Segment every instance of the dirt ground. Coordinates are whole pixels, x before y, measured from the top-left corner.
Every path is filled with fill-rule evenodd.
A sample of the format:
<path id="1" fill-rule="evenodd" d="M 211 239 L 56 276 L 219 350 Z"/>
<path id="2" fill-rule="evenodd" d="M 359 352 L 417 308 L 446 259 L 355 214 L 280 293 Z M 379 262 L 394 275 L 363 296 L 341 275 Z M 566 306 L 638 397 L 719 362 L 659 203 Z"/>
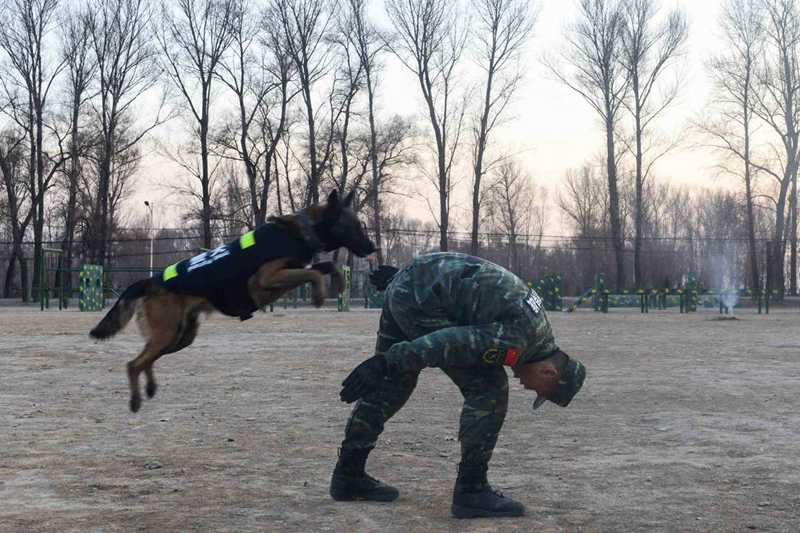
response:
<path id="1" fill-rule="evenodd" d="M 390 504 L 332 502 L 328 494 L 329 481 L 349 407 L 338 401 L 339 384 L 353 366 L 372 353 L 378 311 L 282 310 L 244 322 L 215 315 L 206 321 L 194 346 L 157 362 L 158 395 L 134 415 L 128 412 L 128 393 L 124 365 L 141 347 L 135 324 L 111 342 L 95 343 L 86 336 L 101 314 L 36 310 L 30 307 L 0 306 L 0 531 L 5 532 L 354 532 L 703 532 L 800 532 L 800 335 L 800 310 L 785 309 L 758 316 L 753 308 L 737 311 L 738 321 L 713 321 L 713 309 L 686 316 L 672 310 L 646 314 L 614 308 L 608 316 L 587 311 L 550 315 L 559 345 L 588 365 L 586 387 L 565 410 L 550 404 L 533 414 L 532 397 L 513 380 L 509 412 L 490 470 L 492 484 L 526 503 L 528 514 L 520 519 L 457 521 L 448 515 L 459 452 L 457 432 L 461 398 L 455 386 L 437 369 L 426 370 L 411 401 L 389 424 L 367 467 L 371 474 L 400 488 L 401 498 Z"/>

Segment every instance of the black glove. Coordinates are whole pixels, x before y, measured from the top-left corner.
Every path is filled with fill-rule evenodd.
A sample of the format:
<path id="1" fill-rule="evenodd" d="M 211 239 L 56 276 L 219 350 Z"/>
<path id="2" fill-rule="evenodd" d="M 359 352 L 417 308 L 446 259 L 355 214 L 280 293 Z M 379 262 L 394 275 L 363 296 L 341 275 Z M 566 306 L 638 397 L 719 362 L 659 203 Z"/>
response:
<path id="1" fill-rule="evenodd" d="M 390 282 L 400 269 L 386 265 L 382 265 L 370 273 L 369 278 L 370 283 L 374 286 L 377 291 L 381 292 L 385 290 Z"/>
<path id="2" fill-rule="evenodd" d="M 340 393 L 340 399 L 348 404 L 353 402 L 364 396 L 368 395 L 376 389 L 388 374 L 388 366 L 384 355 L 375 355 L 358 365 L 342 383 L 343 387 Z"/>

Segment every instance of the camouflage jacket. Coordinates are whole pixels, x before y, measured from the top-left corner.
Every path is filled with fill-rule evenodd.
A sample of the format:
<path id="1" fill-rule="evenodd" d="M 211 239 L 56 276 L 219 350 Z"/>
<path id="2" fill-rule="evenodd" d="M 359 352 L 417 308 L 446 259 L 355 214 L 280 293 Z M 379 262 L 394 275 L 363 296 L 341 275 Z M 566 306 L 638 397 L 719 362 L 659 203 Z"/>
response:
<path id="1" fill-rule="evenodd" d="M 540 297 L 520 279 L 505 269 L 486 260 L 458 253 L 435 253 L 415 257 L 411 266 L 414 297 L 419 314 L 412 320 L 429 332 L 412 340 L 395 344 L 384 354 L 391 369 L 411 371 L 427 367 L 437 367 L 483 365 L 514 365 L 546 359 L 558 349 Z M 389 287 L 390 293 L 398 279 L 398 275 Z"/>

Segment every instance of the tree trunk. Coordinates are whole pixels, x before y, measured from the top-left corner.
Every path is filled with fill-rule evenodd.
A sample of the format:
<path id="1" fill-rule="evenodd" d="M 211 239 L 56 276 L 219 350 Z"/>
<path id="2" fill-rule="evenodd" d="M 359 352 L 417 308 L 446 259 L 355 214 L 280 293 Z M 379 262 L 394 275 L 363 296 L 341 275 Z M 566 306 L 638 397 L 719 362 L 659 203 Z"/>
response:
<path id="1" fill-rule="evenodd" d="M 792 191 L 790 199 L 790 214 L 791 218 L 790 241 L 790 295 L 797 296 L 797 172 L 794 168 L 792 180 Z"/>
<path id="2" fill-rule="evenodd" d="M 475 169 L 475 173 L 472 198 L 472 226 L 471 239 L 470 254 L 476 257 L 479 252 L 479 221 L 480 199 L 480 181 L 481 177 L 478 168 L 479 165 L 476 162 Z"/>
<path id="3" fill-rule="evenodd" d="M 27 133 L 30 143 L 30 154 L 29 171 L 28 175 L 29 179 L 29 189 L 31 201 L 31 211 L 35 226 L 36 214 L 36 210 L 38 206 L 37 197 L 37 186 L 36 171 L 37 167 L 36 146 L 36 140 L 34 130 L 34 114 L 33 97 L 29 94 L 28 111 L 28 116 Z M 36 275 L 34 272 L 34 284 L 36 284 Z"/>
<path id="4" fill-rule="evenodd" d="M 751 277 L 751 287 L 753 291 L 758 291 L 760 287 L 760 280 L 758 268 L 758 260 L 756 246 L 754 209 L 750 155 L 750 78 L 752 63 L 748 61 L 747 68 L 746 81 L 744 90 L 743 109 L 744 142 L 745 176 L 747 220 L 747 229 L 748 233 Z"/>
<path id="5" fill-rule="evenodd" d="M 21 294 L 21 298 L 23 302 L 28 302 L 30 298 L 29 285 L 29 278 L 28 274 L 27 261 L 24 257 L 21 250 L 17 252 L 20 269 L 20 278 Z"/>
<path id="6" fill-rule="evenodd" d="M 431 90 L 432 85 L 428 77 L 428 73 L 425 69 L 418 72 L 418 79 L 428 108 L 430 121 L 434 132 L 437 149 L 437 164 L 440 207 L 440 251 L 444 252 L 448 251 L 448 231 L 449 217 L 447 199 L 448 201 L 448 194 L 446 164 L 446 151 L 447 147 L 445 134 L 442 130 L 437 117 Z"/>
<path id="7" fill-rule="evenodd" d="M 208 154 L 208 140 L 209 118 L 208 108 L 210 101 L 210 84 L 204 84 L 202 95 L 202 108 L 200 124 L 201 170 L 202 202 L 202 211 L 201 215 L 203 228 L 203 247 L 207 249 L 211 249 L 211 205 L 209 175 Z"/>
<path id="8" fill-rule="evenodd" d="M 446 147 L 441 147 L 440 150 L 438 166 L 439 168 L 440 218 L 441 222 L 440 227 L 440 251 L 445 252 L 449 251 L 448 234 L 449 219 L 448 206 L 448 194 L 446 169 L 445 160 L 445 151 Z"/>
<path id="9" fill-rule="evenodd" d="M 280 176 L 278 164 L 277 153 L 276 149 L 273 155 L 275 174 L 276 193 L 278 206 L 278 216 L 283 216 L 283 206 L 281 197 L 280 182 Z M 269 161 L 269 158 L 266 159 Z M 266 164 L 269 165 L 269 162 Z"/>
<path id="10" fill-rule="evenodd" d="M 480 213 L 480 188 L 483 171 L 483 162 L 487 141 L 488 117 L 491 107 L 491 95 L 494 70 L 494 55 L 491 56 L 487 77 L 487 82 L 480 125 L 474 170 L 474 180 L 472 204 L 472 218 L 471 251 L 471 255 L 477 255 L 478 251 L 479 217 Z"/>
<path id="11" fill-rule="evenodd" d="M 35 212 L 34 225 L 34 244 L 35 248 L 34 257 L 34 284 L 38 286 L 43 280 L 40 279 L 44 258 L 43 251 L 43 231 L 45 214 L 44 209 L 45 184 L 44 179 L 43 133 L 43 104 L 41 98 L 41 90 L 37 91 L 35 103 L 36 119 L 36 138 L 37 176 L 38 196 L 36 197 L 37 207 Z M 41 68 L 39 68 L 37 83 L 37 88 L 41 89 L 43 85 Z M 34 302 L 43 296 L 37 291 L 37 297 Z"/>
<path id="12" fill-rule="evenodd" d="M 75 226 L 76 226 L 77 198 L 77 189 L 79 169 L 79 152 L 78 148 L 79 134 L 80 93 L 76 91 L 71 124 L 70 158 L 70 168 L 68 174 L 68 196 L 66 210 L 65 231 L 62 243 L 62 248 L 64 251 L 64 261 L 63 268 L 72 268 Z M 66 276 L 67 281 L 71 279 L 71 276 Z"/>
<path id="13" fill-rule="evenodd" d="M 616 284 L 618 288 L 625 288 L 624 247 L 621 232 L 621 226 L 619 210 L 619 195 L 617 185 L 617 179 L 614 142 L 614 121 L 610 107 L 610 105 L 607 105 L 606 134 L 607 132 L 607 167 L 609 194 L 609 204 L 612 232 L 612 238 L 615 252 L 616 264 Z"/>
<path id="14" fill-rule="evenodd" d="M 311 197 L 311 203 L 315 204 L 319 202 L 319 180 L 317 164 L 316 141 L 314 111 L 311 97 L 310 86 L 306 83 L 303 88 L 303 93 L 306 106 L 306 111 L 308 116 L 309 138 L 309 146 L 310 168 L 311 173 L 309 182 Z"/>
<path id="15" fill-rule="evenodd" d="M 257 174 L 255 166 L 250 157 L 247 142 L 249 128 L 246 117 L 246 111 L 243 93 L 238 93 L 239 103 L 241 131 L 239 142 L 248 181 L 250 195 L 251 211 L 250 224 L 252 230 L 263 224 L 263 219 L 260 208 L 257 187 Z M 268 157 L 265 168 L 268 170 L 270 166 L 270 162 Z"/>
<path id="16" fill-rule="evenodd" d="M 3 289 L 3 298 L 12 298 L 11 294 L 13 281 L 15 272 L 15 265 L 17 258 L 16 250 L 12 248 L 12 252 L 9 259 L 8 266 L 6 272 Z"/>
<path id="17" fill-rule="evenodd" d="M 785 250 L 784 243 L 786 239 L 785 230 L 785 224 L 786 202 L 791 178 L 784 179 L 781 183 L 778 200 L 776 204 L 776 214 L 775 231 L 773 237 L 773 261 L 780 264 L 775 264 L 773 270 L 773 288 L 779 289 L 783 289 L 784 285 L 783 265 L 785 256 Z"/>
<path id="18" fill-rule="evenodd" d="M 100 210 L 97 222 L 99 223 L 99 234 L 95 228 L 95 232 L 99 239 L 97 248 L 98 252 L 97 260 L 97 264 L 101 266 L 106 266 L 108 230 L 109 222 L 108 217 L 109 209 L 108 200 L 110 184 L 111 164 L 111 160 L 113 152 L 113 134 L 106 135 L 105 148 L 100 179 L 100 190 L 98 191 L 100 198 Z"/>
<path id="19" fill-rule="evenodd" d="M 634 283 L 637 288 L 641 288 L 643 284 L 641 265 L 643 218 L 643 165 L 642 142 L 641 115 L 641 111 L 637 102 L 635 115 L 636 131 L 636 192 L 635 207 L 636 211 L 635 218 L 635 246 L 634 269 Z M 636 96 L 638 102 L 638 93 Z"/>
<path id="20" fill-rule="evenodd" d="M 756 244 L 754 214 L 754 206 L 752 190 L 749 156 L 749 133 L 746 133 L 745 140 L 745 180 L 746 192 L 747 224 L 749 244 L 749 249 L 751 273 L 751 287 L 755 292 L 760 286 L 760 281 L 758 269 L 758 260 L 756 248 Z"/>
<path id="21" fill-rule="evenodd" d="M 371 72 L 368 67 L 365 71 L 367 83 L 368 99 L 368 109 L 370 132 L 370 154 L 373 186 L 373 230 L 377 252 L 377 265 L 382 265 L 384 262 L 384 256 L 382 248 L 382 234 L 380 216 L 380 178 L 378 170 L 377 155 L 377 135 L 375 123 L 374 108 L 374 92 L 372 87 Z"/>

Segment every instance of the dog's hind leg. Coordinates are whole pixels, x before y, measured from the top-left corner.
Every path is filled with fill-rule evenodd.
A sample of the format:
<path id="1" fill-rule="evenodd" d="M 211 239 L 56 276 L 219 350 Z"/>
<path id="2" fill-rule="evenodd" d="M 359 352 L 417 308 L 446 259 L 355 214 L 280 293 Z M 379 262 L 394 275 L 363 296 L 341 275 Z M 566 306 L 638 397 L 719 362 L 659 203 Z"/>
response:
<path id="1" fill-rule="evenodd" d="M 130 410 L 137 413 L 141 405 L 141 396 L 139 380 L 140 373 L 152 365 L 151 361 L 155 359 L 163 347 L 163 343 L 154 342 L 152 338 L 139 355 L 134 359 L 128 363 L 127 367 L 131 393 L 130 402 Z"/>
<path id="2" fill-rule="evenodd" d="M 199 329 L 199 310 L 193 310 L 188 315 L 185 321 L 182 325 L 178 335 L 176 335 L 174 344 L 171 345 L 151 359 L 149 363 L 144 369 L 147 379 L 146 393 L 149 398 L 153 398 L 157 391 L 157 384 L 154 375 L 153 368 L 154 362 L 164 355 L 177 352 L 191 345 L 195 339 Z"/>
<path id="3" fill-rule="evenodd" d="M 140 326 L 147 339 L 145 347 L 137 357 L 128 363 L 127 367 L 131 393 L 130 404 L 131 411 L 137 412 L 141 405 L 141 396 L 139 380 L 139 376 L 143 370 L 147 374 L 149 383 L 154 384 L 152 369 L 152 363 L 171 346 L 176 344 L 182 336 L 185 322 L 185 301 L 180 297 L 168 294 L 163 294 L 157 297 L 146 299 L 140 309 Z M 148 385 L 148 395 L 155 392 L 155 387 Z"/>

